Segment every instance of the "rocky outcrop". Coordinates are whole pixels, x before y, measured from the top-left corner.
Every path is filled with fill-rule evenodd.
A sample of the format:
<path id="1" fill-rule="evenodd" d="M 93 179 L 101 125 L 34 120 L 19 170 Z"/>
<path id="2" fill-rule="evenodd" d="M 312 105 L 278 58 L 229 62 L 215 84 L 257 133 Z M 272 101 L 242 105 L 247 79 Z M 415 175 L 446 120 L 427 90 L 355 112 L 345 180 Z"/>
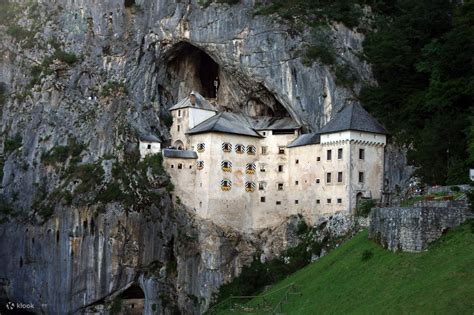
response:
<path id="1" fill-rule="evenodd" d="M 340 106 L 354 98 L 354 90 L 336 86 L 333 72 L 326 66 L 316 63 L 309 67 L 303 65 L 297 52 L 307 38 L 267 16 L 252 16 L 253 1 L 245 0 L 235 5 L 215 4 L 202 8 L 197 1 L 149 0 L 104 1 L 78 0 L 57 0 L 47 2 L 14 1 L 2 10 L 10 13 L 0 24 L 0 75 L 2 118 L 3 187 L 0 220 L 0 277 L 8 298 L 21 302 L 34 302 L 45 313 L 80 313 L 87 309 L 107 309 L 114 295 L 134 283 L 144 291 L 146 313 L 169 313 L 177 309 L 185 314 L 199 313 L 206 309 L 216 288 L 234 277 L 259 248 L 270 258 L 294 242 L 291 223 L 246 235 L 228 228 L 197 220 L 183 209 L 174 209 L 165 190 L 166 180 L 163 174 L 149 181 L 151 167 L 145 169 L 145 175 L 127 164 L 141 134 L 157 134 L 166 145 L 168 134 L 166 123 L 167 108 L 192 88 L 209 97 L 217 96 L 220 104 L 233 110 L 252 113 L 289 114 L 310 129 L 316 129 L 327 121 Z M 331 34 L 338 52 L 361 78 L 371 80 L 370 68 L 356 56 L 361 50 L 362 36 L 340 25 L 333 25 Z"/>

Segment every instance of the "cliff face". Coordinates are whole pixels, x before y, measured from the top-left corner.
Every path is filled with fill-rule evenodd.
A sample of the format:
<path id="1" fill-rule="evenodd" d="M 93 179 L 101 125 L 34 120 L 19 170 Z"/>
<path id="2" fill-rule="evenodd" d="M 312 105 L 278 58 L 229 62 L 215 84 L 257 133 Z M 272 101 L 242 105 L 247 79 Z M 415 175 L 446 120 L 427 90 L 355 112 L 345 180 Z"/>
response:
<path id="1" fill-rule="evenodd" d="M 236 5 L 215 4 L 203 9 L 196 1 L 146 0 L 107 1 L 60 0 L 29 3 L 25 1 L 11 2 L 8 6 L 9 18 L 0 25 L 0 80 L 2 113 L 3 195 L 0 218 L 0 279 L 9 298 L 26 303 L 31 302 L 47 313 L 78 312 L 104 304 L 103 300 L 135 283 L 144 291 L 146 312 L 168 313 L 176 309 L 186 313 L 198 313 L 206 308 L 216 287 L 235 276 L 258 248 L 270 258 L 294 240 L 289 225 L 285 224 L 260 234 L 247 235 L 195 219 L 183 209 L 171 206 L 167 176 L 152 163 L 138 162 L 134 156 L 139 134 L 158 134 L 165 144 L 169 134 L 166 126 L 167 108 L 194 88 L 207 97 L 217 97 L 223 107 L 250 113 L 290 114 L 309 129 L 315 129 L 325 123 L 338 108 L 354 97 L 353 91 L 336 86 L 334 74 L 326 66 L 315 63 L 309 67 L 303 65 L 297 52 L 305 42 L 305 38 L 269 17 L 252 15 L 253 1 L 243 1 Z M 358 73 L 359 77 L 370 80 L 370 70 L 356 56 L 361 49 L 362 36 L 336 24 L 331 34 L 338 52 Z"/>

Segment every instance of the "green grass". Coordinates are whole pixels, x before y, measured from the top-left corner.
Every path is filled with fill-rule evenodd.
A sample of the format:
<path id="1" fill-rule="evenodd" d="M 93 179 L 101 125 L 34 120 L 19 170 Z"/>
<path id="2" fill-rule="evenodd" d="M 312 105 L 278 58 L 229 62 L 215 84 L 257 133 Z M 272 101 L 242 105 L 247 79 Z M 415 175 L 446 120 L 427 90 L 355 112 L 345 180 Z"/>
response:
<path id="1" fill-rule="evenodd" d="M 465 224 L 446 235 L 429 247 L 428 251 L 420 253 L 393 253 L 382 248 L 368 239 L 367 231 L 362 232 L 340 247 L 318 261 L 304 268 L 278 283 L 265 293 L 271 305 L 276 305 L 286 290 L 281 290 L 273 295 L 267 295 L 293 283 L 299 286 L 302 296 L 290 295 L 289 302 L 282 307 L 285 314 L 474 314 L 474 235 L 469 224 Z M 262 302 L 261 298 L 255 298 L 246 305 L 249 306 Z M 231 313 L 228 309 L 219 314 Z"/>

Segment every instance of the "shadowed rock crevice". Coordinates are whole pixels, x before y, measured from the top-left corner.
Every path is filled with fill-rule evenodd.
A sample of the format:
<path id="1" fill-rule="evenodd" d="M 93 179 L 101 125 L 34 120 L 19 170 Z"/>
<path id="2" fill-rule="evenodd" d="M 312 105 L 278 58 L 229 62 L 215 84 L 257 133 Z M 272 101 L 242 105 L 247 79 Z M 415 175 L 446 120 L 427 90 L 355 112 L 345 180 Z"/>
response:
<path id="1" fill-rule="evenodd" d="M 166 70 L 161 74 L 167 84 L 161 85 L 172 88 L 159 91 L 163 99 L 169 99 L 169 94 L 176 101 L 187 96 L 191 90 L 195 90 L 206 98 L 215 100 L 216 106 L 223 111 L 242 112 L 250 116 L 266 116 L 285 117 L 290 115 L 269 90 L 261 83 L 254 80 L 240 69 L 225 65 L 205 51 L 187 42 L 178 42 L 164 53 L 163 61 Z"/>

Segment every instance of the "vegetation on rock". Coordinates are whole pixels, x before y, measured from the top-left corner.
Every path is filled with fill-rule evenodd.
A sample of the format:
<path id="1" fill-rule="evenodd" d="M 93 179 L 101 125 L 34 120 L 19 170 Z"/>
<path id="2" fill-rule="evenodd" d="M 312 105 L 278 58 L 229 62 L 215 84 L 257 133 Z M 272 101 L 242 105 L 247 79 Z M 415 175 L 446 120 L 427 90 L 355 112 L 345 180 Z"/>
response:
<path id="1" fill-rule="evenodd" d="M 474 113 L 471 108 L 474 98 L 474 69 L 473 65 L 474 35 L 474 0 L 459 2 L 440 0 L 408 1 L 404 0 L 388 1 L 362 0 L 338 1 L 320 0 L 316 1 L 300 0 L 292 1 L 272 0 L 256 6 L 255 14 L 272 14 L 298 28 L 313 28 L 313 38 L 306 48 L 303 60 L 307 64 L 316 60 L 331 67 L 335 73 L 339 85 L 349 87 L 358 79 L 352 70 L 344 67 L 345 62 L 339 61 L 331 41 L 324 38 L 325 33 L 321 26 L 336 21 L 367 34 L 363 44 L 365 59 L 372 65 L 377 85 L 366 84 L 360 94 L 361 103 L 388 128 L 397 141 L 409 148 L 409 162 L 417 167 L 416 174 L 427 184 L 456 184 L 467 182 L 467 167 L 474 162 Z"/>
<path id="2" fill-rule="evenodd" d="M 384 249 L 368 239 L 367 231 L 360 233 L 350 240 L 324 257 L 281 281 L 265 292 L 267 304 L 276 305 L 283 297 L 284 292 L 280 289 L 293 283 L 299 286 L 301 295 L 291 295 L 281 311 L 287 314 L 376 314 L 382 309 L 387 313 L 434 314 L 456 313 L 460 314 L 472 312 L 472 302 L 474 298 L 474 270 L 471 265 L 474 260 L 474 236 L 468 222 L 445 235 L 421 253 L 394 253 Z M 258 297 L 244 306 L 248 309 L 262 302 L 262 298 Z M 361 257 L 372 257 L 361 261 Z M 227 313 L 223 309 L 222 314 Z"/>

